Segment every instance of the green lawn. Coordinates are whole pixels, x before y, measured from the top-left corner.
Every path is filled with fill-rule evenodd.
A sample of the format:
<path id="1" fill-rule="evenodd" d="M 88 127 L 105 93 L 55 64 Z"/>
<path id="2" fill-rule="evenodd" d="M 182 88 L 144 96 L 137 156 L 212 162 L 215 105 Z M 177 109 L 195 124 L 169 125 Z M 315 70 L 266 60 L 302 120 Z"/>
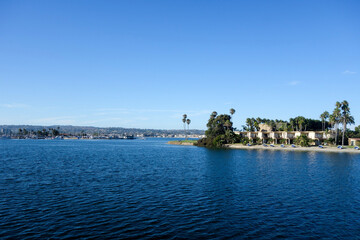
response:
<path id="1" fill-rule="evenodd" d="M 198 140 L 177 140 L 175 141 L 171 141 L 168 143 L 173 144 L 177 144 L 190 143 L 194 144 L 197 143 Z"/>
<path id="2" fill-rule="evenodd" d="M 180 142 L 185 143 L 195 143 L 199 140 L 180 140 Z"/>

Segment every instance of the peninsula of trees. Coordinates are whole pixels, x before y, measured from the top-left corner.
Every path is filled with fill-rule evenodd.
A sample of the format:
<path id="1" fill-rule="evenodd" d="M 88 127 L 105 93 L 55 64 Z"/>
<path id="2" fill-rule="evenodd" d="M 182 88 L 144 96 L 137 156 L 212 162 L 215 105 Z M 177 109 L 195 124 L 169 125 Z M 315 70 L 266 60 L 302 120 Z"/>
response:
<path id="1" fill-rule="evenodd" d="M 243 132 L 251 133 L 253 132 L 260 132 L 265 125 L 269 132 L 297 132 L 297 135 L 293 142 L 302 146 L 309 146 L 312 142 L 305 133 L 311 131 L 319 133 L 319 131 L 328 136 L 325 140 L 321 138 L 322 142 L 320 144 L 336 145 L 340 144 L 343 145 L 347 144 L 348 138 L 360 138 L 360 126 L 355 127 L 355 132 L 347 128 L 350 125 L 355 123 L 353 116 L 350 113 L 349 103 L 345 100 L 341 102 L 336 102 L 335 107 L 330 115 L 328 111 L 324 111 L 321 115 L 319 120 L 315 119 L 306 118 L 302 116 L 291 118 L 287 121 L 275 119 L 276 120 L 261 118 L 246 118 L 246 124 L 239 129 L 233 127 L 232 117 L 235 112 L 235 109 L 230 109 L 230 114 L 219 114 L 215 111 L 211 114 L 207 124 L 207 129 L 205 132 L 205 138 L 199 140 L 196 144 L 197 146 L 212 147 L 221 147 L 227 144 L 239 143 L 246 144 L 264 144 L 264 139 L 258 139 L 257 137 L 249 138 L 247 134 L 240 134 Z M 280 143 L 290 143 L 280 138 L 279 136 Z M 267 143 L 272 143 L 273 139 L 269 139 Z"/>

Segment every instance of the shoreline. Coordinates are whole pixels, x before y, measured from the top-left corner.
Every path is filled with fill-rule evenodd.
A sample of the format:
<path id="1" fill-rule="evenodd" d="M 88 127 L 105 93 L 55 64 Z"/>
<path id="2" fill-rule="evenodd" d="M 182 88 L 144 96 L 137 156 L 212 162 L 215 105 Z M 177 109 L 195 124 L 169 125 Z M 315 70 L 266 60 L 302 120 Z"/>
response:
<path id="1" fill-rule="evenodd" d="M 298 147 L 298 146 L 294 148 L 286 145 L 285 147 L 276 146 L 272 147 L 268 146 L 266 147 L 262 145 L 246 146 L 247 145 L 237 144 L 226 144 L 225 146 L 230 149 L 254 150 L 261 150 L 282 151 L 292 151 L 313 152 L 318 152 L 339 153 L 343 153 L 341 152 L 348 153 L 355 153 L 360 154 L 360 150 L 358 150 L 351 148 L 339 149 L 335 147 L 328 147 L 324 146 L 323 148 L 320 148 L 316 146 L 308 147 Z"/>
<path id="2" fill-rule="evenodd" d="M 225 147 L 227 149 L 251 150 L 260 150 L 281 151 L 303 152 L 313 152 L 334 153 L 349 153 L 360 154 L 360 150 L 358 150 L 351 148 L 339 149 L 335 147 L 328 147 L 324 146 L 323 148 L 319 148 L 318 146 L 304 147 L 300 147 L 298 146 L 294 148 L 290 146 L 286 145 L 284 146 L 286 147 L 281 147 L 276 145 L 273 147 L 268 146 L 266 147 L 262 145 L 256 145 L 250 146 L 239 144 L 226 144 Z M 174 145 L 191 146 L 195 146 L 193 143 L 176 141 L 169 141 L 171 142 L 167 142 L 167 144 Z"/>

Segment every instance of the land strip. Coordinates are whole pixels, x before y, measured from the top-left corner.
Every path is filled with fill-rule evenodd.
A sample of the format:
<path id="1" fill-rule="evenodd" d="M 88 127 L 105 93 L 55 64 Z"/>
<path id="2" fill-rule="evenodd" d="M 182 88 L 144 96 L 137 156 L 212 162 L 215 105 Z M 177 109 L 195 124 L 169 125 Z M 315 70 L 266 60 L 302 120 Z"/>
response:
<path id="1" fill-rule="evenodd" d="M 183 145 L 190 146 L 194 146 L 194 143 L 198 141 L 196 140 L 180 140 L 176 141 L 170 141 L 166 144 L 177 145 Z"/>
<path id="2" fill-rule="evenodd" d="M 286 144 L 283 148 L 279 145 L 274 145 L 276 146 L 272 147 L 269 145 L 265 146 L 261 145 L 255 145 L 249 146 L 241 144 L 226 144 L 225 147 L 229 149 L 255 150 L 262 150 L 283 151 L 291 151 L 295 152 L 299 151 L 306 152 L 314 152 L 345 153 L 355 153 L 360 154 L 360 151 L 350 147 L 345 147 L 341 149 L 335 147 L 325 146 L 322 148 L 317 147 L 319 146 L 304 147 L 296 146 L 297 147 L 292 147 Z M 193 146 L 195 141 L 171 141 L 166 144 L 176 145 Z"/>
<path id="3" fill-rule="evenodd" d="M 236 149 L 257 150 L 267 150 L 294 151 L 301 151 L 322 152 L 335 152 L 339 153 L 343 152 L 348 153 L 356 153 L 360 154 L 360 150 L 357 150 L 353 148 L 346 147 L 342 149 L 341 149 L 334 147 L 325 146 L 321 148 L 317 146 L 305 147 L 298 147 L 300 146 L 293 147 L 286 145 L 283 147 L 277 145 L 273 147 L 269 146 L 270 145 L 265 146 L 261 145 L 257 145 L 249 146 L 241 144 L 226 144 L 225 146 L 228 148 L 232 149 Z"/>

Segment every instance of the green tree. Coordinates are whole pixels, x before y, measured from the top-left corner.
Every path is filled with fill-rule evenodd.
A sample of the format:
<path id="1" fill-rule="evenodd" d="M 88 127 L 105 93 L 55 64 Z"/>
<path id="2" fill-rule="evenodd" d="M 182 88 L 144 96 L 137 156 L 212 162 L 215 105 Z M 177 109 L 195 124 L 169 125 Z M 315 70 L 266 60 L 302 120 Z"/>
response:
<path id="1" fill-rule="evenodd" d="M 347 124 L 354 124 L 354 118 L 351 116 L 350 111 L 349 103 L 345 100 L 341 103 L 341 110 L 342 110 L 340 119 L 342 122 L 343 126 L 342 141 L 342 145 L 344 145 L 345 136 L 346 128 Z"/>
<path id="2" fill-rule="evenodd" d="M 230 111 L 231 116 L 235 113 L 235 109 L 233 108 L 231 108 Z"/>
<path id="3" fill-rule="evenodd" d="M 332 130 L 334 128 L 335 124 L 335 116 L 332 114 L 330 114 L 329 117 L 329 122 Z"/>
<path id="4" fill-rule="evenodd" d="M 250 132 L 254 131 L 254 123 L 252 118 L 248 118 L 246 119 L 247 131 L 252 131 Z"/>
<path id="5" fill-rule="evenodd" d="M 60 134 L 58 130 L 56 129 L 52 129 L 51 132 L 52 132 L 52 136 L 58 136 Z"/>
<path id="6" fill-rule="evenodd" d="M 329 118 L 329 112 L 326 111 L 324 112 L 320 115 L 320 117 L 322 121 L 322 129 L 324 132 L 325 128 L 325 123 L 327 118 Z"/>
<path id="7" fill-rule="evenodd" d="M 254 118 L 251 119 L 253 126 L 254 130 L 259 131 L 260 129 L 260 125 L 259 127 L 260 122 L 259 122 Z"/>
<path id="8" fill-rule="evenodd" d="M 303 147 L 307 147 L 311 145 L 310 144 L 311 140 L 304 134 L 302 134 L 299 136 L 294 140 L 295 144 L 299 145 Z"/>
<path id="9" fill-rule="evenodd" d="M 303 129 L 306 123 L 306 121 L 305 117 L 300 116 L 298 117 L 297 118 L 298 127 L 299 131 L 303 131 Z"/>
<path id="10" fill-rule="evenodd" d="M 45 128 L 42 130 L 43 136 L 48 136 L 48 132 Z"/>
<path id="11" fill-rule="evenodd" d="M 26 137 L 29 133 L 29 131 L 28 130 L 24 128 L 23 131 L 23 133 Z"/>
<path id="12" fill-rule="evenodd" d="M 268 127 L 269 125 L 272 131 L 276 130 L 276 124 L 274 120 L 268 120 L 267 123 Z"/>
<path id="13" fill-rule="evenodd" d="M 257 117 L 256 120 L 258 123 L 259 124 L 263 123 L 262 119 L 259 117 Z"/>
<path id="14" fill-rule="evenodd" d="M 290 127 L 291 125 L 291 130 L 294 131 L 296 123 L 295 122 L 294 118 L 290 118 L 289 121 Z"/>
<path id="15" fill-rule="evenodd" d="M 183 118 L 182 121 L 184 126 L 184 130 L 186 138 L 187 138 L 186 128 L 186 124 L 187 114 L 183 114 Z"/>
<path id="16" fill-rule="evenodd" d="M 341 114 L 340 107 L 341 109 L 341 104 L 340 102 L 336 102 L 335 107 L 331 116 L 331 122 L 332 122 L 334 126 L 335 136 L 335 143 L 337 146 L 338 142 L 338 126 L 341 121 Z"/>
<path id="17" fill-rule="evenodd" d="M 234 143 L 239 140 L 237 135 L 234 133 L 233 128 L 233 124 L 231 121 L 231 116 L 226 114 L 221 114 L 219 115 L 215 114 L 211 114 L 207 124 L 207 129 L 205 132 L 205 138 L 199 140 L 197 144 L 198 146 L 213 147 L 221 147 L 225 144 Z"/>
<path id="18" fill-rule="evenodd" d="M 356 133 L 360 133 L 360 125 L 356 127 L 355 126 L 355 131 Z"/>

